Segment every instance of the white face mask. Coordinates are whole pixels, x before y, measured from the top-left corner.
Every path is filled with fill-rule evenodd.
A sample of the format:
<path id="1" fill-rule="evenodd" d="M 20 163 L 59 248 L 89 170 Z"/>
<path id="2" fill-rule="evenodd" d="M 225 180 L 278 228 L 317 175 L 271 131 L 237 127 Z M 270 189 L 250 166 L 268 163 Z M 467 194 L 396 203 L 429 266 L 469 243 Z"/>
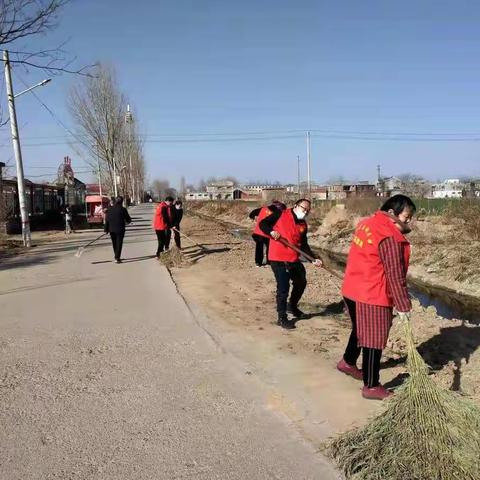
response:
<path id="1" fill-rule="evenodd" d="M 297 219 L 302 220 L 306 217 L 306 213 L 300 208 L 296 208 L 293 210 Z"/>
<path id="2" fill-rule="evenodd" d="M 178 210 L 182 209 L 181 208 L 181 206 L 177 205 L 175 208 Z"/>

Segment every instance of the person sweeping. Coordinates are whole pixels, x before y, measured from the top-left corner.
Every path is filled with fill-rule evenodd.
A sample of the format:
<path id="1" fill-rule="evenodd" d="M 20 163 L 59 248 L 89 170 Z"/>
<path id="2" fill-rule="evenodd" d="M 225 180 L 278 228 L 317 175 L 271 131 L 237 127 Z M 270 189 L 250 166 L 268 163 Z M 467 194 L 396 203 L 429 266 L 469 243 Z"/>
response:
<path id="1" fill-rule="evenodd" d="M 255 220 L 255 225 L 252 234 L 252 238 L 256 244 L 255 251 L 255 263 L 257 267 L 263 267 L 264 256 L 265 254 L 266 262 L 268 265 L 268 254 L 270 239 L 270 235 L 265 234 L 260 228 L 260 224 L 262 220 L 277 210 L 282 211 L 286 209 L 286 205 L 284 203 L 274 200 L 271 205 L 258 208 L 251 211 L 249 215 L 249 219 Z"/>
<path id="2" fill-rule="evenodd" d="M 171 237 L 171 229 L 174 225 L 174 221 L 172 211 L 172 206 L 174 201 L 173 197 L 169 196 L 164 199 L 166 200 L 159 203 L 155 210 L 153 220 L 153 225 L 157 238 L 158 244 L 156 254 L 156 259 L 160 258 L 160 254 L 165 250 L 169 249 Z"/>
<path id="3" fill-rule="evenodd" d="M 380 363 L 383 349 L 385 348 L 391 326 L 394 306 L 402 319 L 408 318 L 412 305 L 408 292 L 406 279 L 410 254 L 410 245 L 405 235 L 410 232 L 409 224 L 416 210 L 415 204 L 408 196 L 396 195 L 386 201 L 374 215 L 360 222 L 355 231 L 348 258 L 342 289 L 342 294 L 352 322 L 352 331 L 343 357 L 337 364 L 338 370 L 359 380 L 363 380 L 364 385 L 362 391 L 363 398 L 382 400 L 393 394 L 380 384 Z M 357 368 L 357 362 L 362 352 L 362 369 Z"/>
<path id="4" fill-rule="evenodd" d="M 268 258 L 277 283 L 276 298 L 278 319 L 277 324 L 285 329 L 295 329 L 295 321 L 289 321 L 287 314 L 288 310 L 296 320 L 304 318 L 304 313 L 298 308 L 298 304 L 303 294 L 307 284 L 305 267 L 300 260 L 300 254 L 280 241 L 285 240 L 310 256 L 315 257 L 308 244 L 307 237 L 308 228 L 305 219 L 310 212 L 311 204 L 308 199 L 299 199 L 293 207 L 282 211 L 277 209 L 260 222 L 260 230 L 272 238 L 269 249 Z M 322 267 L 321 260 L 317 259 L 313 262 L 316 267 Z M 287 304 L 290 287 L 292 281 L 292 289 L 289 304 Z"/>

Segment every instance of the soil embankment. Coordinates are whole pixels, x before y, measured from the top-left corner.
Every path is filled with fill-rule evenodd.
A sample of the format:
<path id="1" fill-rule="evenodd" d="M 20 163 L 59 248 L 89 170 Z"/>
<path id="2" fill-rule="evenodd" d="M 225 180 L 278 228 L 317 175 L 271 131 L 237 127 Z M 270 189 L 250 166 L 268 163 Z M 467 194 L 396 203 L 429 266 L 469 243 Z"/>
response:
<path id="1" fill-rule="evenodd" d="M 234 236 L 229 227 L 204 217 L 188 214 L 182 225 L 183 232 L 208 248 L 209 252 L 201 252 L 184 240 L 185 254 L 193 259 L 189 267 L 172 269 L 172 274 L 186 300 L 205 311 L 216 323 L 224 326 L 226 334 L 240 331 L 258 356 L 258 368 L 263 371 L 294 368 L 299 363 L 303 365 L 299 381 L 306 395 L 318 395 L 319 410 L 329 420 L 324 432 L 329 434 L 364 419 L 379 406 L 360 399 L 359 384 L 335 371 L 335 363 L 341 356 L 350 331 L 350 322 L 343 310 L 338 281 L 324 270 L 307 266 L 309 283 L 301 304 L 302 309 L 312 315 L 310 319 L 298 322 L 296 330 L 286 333 L 273 324 L 276 320 L 274 301 L 275 282 L 269 268 L 255 268 L 253 257 L 253 242 Z M 419 350 L 430 365 L 436 380 L 446 388 L 451 388 L 480 401 L 480 380 L 477 374 L 480 363 L 480 327 L 458 320 L 448 320 L 439 316 L 433 307 L 425 308 L 414 300 L 413 322 Z M 404 346 L 401 334 L 394 326 L 383 360 L 382 381 L 389 386 L 399 385 L 405 375 Z M 210 212 L 226 222 L 235 222 L 240 216 L 239 212 L 225 210 L 224 212 Z M 287 360 L 280 365 L 274 365 L 275 352 L 283 355 Z M 248 227 L 252 223 L 244 218 L 236 224 Z M 204 206 L 199 212 L 207 215 Z M 232 204 L 234 210 L 241 207 Z M 291 409 L 284 407 L 289 415 Z"/>

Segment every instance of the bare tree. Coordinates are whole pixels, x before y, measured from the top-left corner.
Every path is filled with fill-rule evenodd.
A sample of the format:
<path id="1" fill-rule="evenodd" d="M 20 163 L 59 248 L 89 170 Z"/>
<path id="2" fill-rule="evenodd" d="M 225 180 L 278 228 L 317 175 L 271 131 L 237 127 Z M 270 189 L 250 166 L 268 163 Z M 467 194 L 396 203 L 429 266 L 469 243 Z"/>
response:
<path id="1" fill-rule="evenodd" d="M 138 134 L 135 129 L 129 135 L 125 123 L 126 99 L 119 89 L 113 68 L 100 64 L 96 69 L 95 76 L 83 78 L 79 84 L 72 88 L 68 102 L 68 108 L 75 124 L 76 137 L 80 144 L 88 162 L 95 171 L 99 168 L 104 186 L 111 194 L 114 190 L 114 171 L 121 191 L 125 196 L 133 195 L 130 189 L 132 177 L 138 185 L 139 191 L 143 191 L 144 173 L 143 145 Z"/>
<path id="2" fill-rule="evenodd" d="M 398 176 L 402 183 L 402 191 L 407 195 L 411 196 L 415 198 L 422 198 L 429 195 L 431 192 L 432 184 L 423 177 L 415 174 L 409 173 L 405 173 Z"/>
<path id="3" fill-rule="evenodd" d="M 174 188 L 170 187 L 169 181 L 167 180 L 156 179 L 152 182 L 151 189 L 156 200 L 160 201 L 165 199 L 165 197 L 170 196 L 174 198 L 177 196 L 177 192 Z"/>

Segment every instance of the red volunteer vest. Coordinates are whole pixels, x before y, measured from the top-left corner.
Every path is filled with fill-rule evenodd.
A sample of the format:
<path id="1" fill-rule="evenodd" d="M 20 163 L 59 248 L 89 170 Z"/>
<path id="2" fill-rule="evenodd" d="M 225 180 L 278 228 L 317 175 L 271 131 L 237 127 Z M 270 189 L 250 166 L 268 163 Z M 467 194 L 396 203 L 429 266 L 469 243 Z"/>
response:
<path id="1" fill-rule="evenodd" d="M 368 304 L 391 307 L 393 302 L 388 292 L 386 278 L 382 262 L 378 250 L 380 242 L 386 238 L 392 237 L 398 242 L 404 245 L 404 256 L 405 264 L 408 270 L 410 254 L 410 245 L 408 241 L 391 220 L 385 212 L 377 211 L 374 215 L 359 223 L 355 232 L 348 257 L 342 290 L 343 296 L 355 301 Z"/>
<path id="2" fill-rule="evenodd" d="M 270 215 L 272 212 L 268 207 L 262 207 L 256 220 L 256 222 L 255 226 L 253 230 L 253 234 L 254 234 L 268 238 L 270 238 L 270 236 L 265 234 L 260 228 L 259 225 L 262 220 L 266 217 Z"/>
<path id="3" fill-rule="evenodd" d="M 165 202 L 161 202 L 156 208 L 153 220 L 153 228 L 156 230 L 164 230 L 168 229 L 168 227 L 164 221 L 162 213 L 163 209 L 167 209 L 167 213 L 171 221 L 171 211 L 167 204 Z"/>
<path id="4" fill-rule="evenodd" d="M 303 221 L 299 223 L 296 223 L 292 209 L 288 209 L 283 211 L 274 228 L 282 237 L 294 245 L 300 248 L 301 246 L 301 237 L 307 230 L 307 224 Z M 299 262 L 299 254 L 292 249 L 271 238 L 268 256 L 269 261 L 295 262 Z"/>

